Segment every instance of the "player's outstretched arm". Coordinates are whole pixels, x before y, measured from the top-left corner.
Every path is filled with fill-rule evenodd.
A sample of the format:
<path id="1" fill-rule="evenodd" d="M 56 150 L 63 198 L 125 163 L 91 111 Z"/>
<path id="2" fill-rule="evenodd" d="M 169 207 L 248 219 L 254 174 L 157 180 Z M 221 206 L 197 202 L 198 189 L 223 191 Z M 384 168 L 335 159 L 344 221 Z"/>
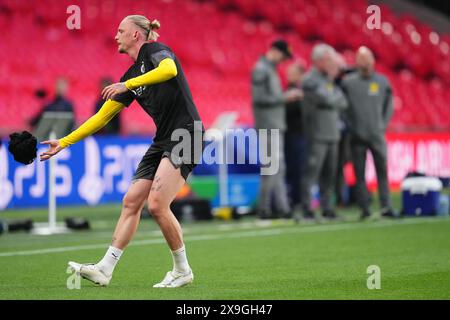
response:
<path id="1" fill-rule="evenodd" d="M 63 149 L 93 134 L 102 128 L 118 113 L 125 107 L 123 104 L 112 100 L 107 100 L 103 105 L 99 111 L 85 122 L 77 129 L 65 137 L 58 140 L 50 140 L 41 142 L 41 144 L 46 144 L 50 147 L 48 150 L 40 155 L 40 160 L 44 161 L 55 155 Z"/>
<path id="2" fill-rule="evenodd" d="M 144 86 L 156 84 L 167 81 L 173 78 L 177 75 L 177 68 L 174 60 L 170 58 L 166 58 L 160 62 L 156 68 L 140 76 L 130 79 L 125 82 L 116 83 L 106 87 L 104 89 L 102 92 L 102 97 L 105 99 L 111 99 L 115 94 L 119 94 L 139 87 Z"/>

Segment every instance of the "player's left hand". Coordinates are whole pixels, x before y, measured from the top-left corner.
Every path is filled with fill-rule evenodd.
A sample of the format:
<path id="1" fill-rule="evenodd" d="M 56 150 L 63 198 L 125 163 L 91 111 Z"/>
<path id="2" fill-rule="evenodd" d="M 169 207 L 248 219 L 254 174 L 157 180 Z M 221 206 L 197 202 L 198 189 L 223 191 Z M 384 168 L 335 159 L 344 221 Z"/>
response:
<path id="1" fill-rule="evenodd" d="M 106 87 L 102 90 L 102 98 L 105 100 L 112 99 L 113 96 L 117 94 L 123 93 L 127 91 L 129 91 L 128 90 L 123 82 L 118 82 L 120 83 L 115 83 Z"/>

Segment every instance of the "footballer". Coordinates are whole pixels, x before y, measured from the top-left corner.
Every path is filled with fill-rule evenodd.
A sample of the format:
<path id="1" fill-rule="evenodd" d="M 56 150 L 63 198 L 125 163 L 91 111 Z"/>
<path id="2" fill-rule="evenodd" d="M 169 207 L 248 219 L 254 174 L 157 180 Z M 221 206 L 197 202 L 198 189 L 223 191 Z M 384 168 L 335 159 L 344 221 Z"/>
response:
<path id="1" fill-rule="evenodd" d="M 171 133 L 177 129 L 186 129 L 191 135 L 193 143 L 203 143 L 199 141 L 194 142 L 194 131 L 200 131 L 200 137 L 204 132 L 204 125 L 194 126 L 194 121 L 202 124 L 183 71 L 177 58 L 169 47 L 156 41 L 159 35 L 156 31 L 160 28 L 160 23 L 156 20 L 151 21 L 143 15 L 129 15 L 121 21 L 115 38 L 119 53 L 127 54 L 134 62 L 118 82 L 107 87 L 101 92 L 105 102 L 99 111 L 70 134 L 57 140 L 49 140 L 41 143 L 49 145 L 49 149 L 40 155 L 41 161 L 47 160 L 62 150 L 94 133 L 103 127 L 118 113 L 136 100 L 155 122 L 156 132 L 153 142 L 139 164 L 131 184 L 123 199 L 121 214 L 116 226 L 111 243 L 104 257 L 97 263 L 88 265 L 69 261 L 69 265 L 84 278 L 103 286 L 109 285 L 114 270 L 123 252 L 135 233 L 139 224 L 141 211 L 146 201 L 150 212 L 159 226 L 171 251 L 173 267 L 160 282 L 155 284 L 154 288 L 168 288 L 179 287 L 193 282 L 194 276 L 187 258 L 181 226 L 169 208 L 171 203 L 195 166 L 196 160 L 201 155 L 194 151 L 203 148 L 192 148 L 191 161 L 173 161 L 172 150 L 177 143 L 171 140 Z"/>

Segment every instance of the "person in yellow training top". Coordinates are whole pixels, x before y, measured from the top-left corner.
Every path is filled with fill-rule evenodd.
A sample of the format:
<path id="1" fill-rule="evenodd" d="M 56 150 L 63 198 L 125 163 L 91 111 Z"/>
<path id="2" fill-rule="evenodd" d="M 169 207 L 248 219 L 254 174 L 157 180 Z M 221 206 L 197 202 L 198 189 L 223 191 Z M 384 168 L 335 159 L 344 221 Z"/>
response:
<path id="1" fill-rule="evenodd" d="M 194 141 L 194 137 L 203 136 L 204 130 L 179 61 L 169 47 L 156 41 L 158 35 L 155 30 L 159 29 L 161 24 L 156 20 L 151 21 L 140 15 L 132 15 L 124 18 L 120 24 L 115 38 L 119 53 L 125 53 L 133 59 L 134 63 L 126 72 L 119 82 L 106 87 L 101 94 L 106 101 L 99 111 L 72 133 L 60 139 L 41 142 L 49 145 L 49 149 L 40 155 L 41 161 L 47 160 L 62 150 L 92 134 L 103 127 L 119 112 L 136 100 L 154 121 L 157 129 L 154 141 L 139 164 L 132 182 L 123 200 L 123 207 L 113 237 L 112 242 L 103 259 L 95 264 L 82 264 L 69 261 L 69 266 L 84 278 L 103 286 L 108 285 L 112 277 L 113 271 L 123 252 L 135 233 L 140 219 L 140 213 L 146 200 L 150 211 L 158 224 L 171 250 L 173 261 L 173 269 L 167 273 L 162 281 L 153 286 L 158 288 L 167 287 L 180 287 L 193 281 L 193 273 L 188 262 L 180 225 L 170 209 L 170 204 L 184 184 L 189 174 L 198 162 L 203 146 L 203 141 Z M 183 161 L 174 161 L 173 147 L 179 142 L 171 140 L 171 133 L 177 129 L 186 129 L 191 135 L 193 143 L 200 144 L 200 148 L 193 148 L 189 162 L 183 154 Z"/>

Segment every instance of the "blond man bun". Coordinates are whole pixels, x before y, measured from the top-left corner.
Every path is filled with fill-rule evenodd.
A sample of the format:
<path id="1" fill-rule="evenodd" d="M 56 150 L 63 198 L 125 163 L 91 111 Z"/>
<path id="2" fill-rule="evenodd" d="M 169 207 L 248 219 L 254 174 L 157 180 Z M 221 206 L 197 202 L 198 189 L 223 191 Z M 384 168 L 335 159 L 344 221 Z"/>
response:
<path id="1" fill-rule="evenodd" d="M 154 20 L 150 22 L 150 20 L 144 16 L 142 15 L 130 15 L 125 18 L 133 22 L 134 24 L 143 30 L 143 33 L 145 37 L 148 41 L 156 41 L 159 36 L 159 34 L 155 31 L 153 30 L 158 30 L 161 26 L 159 21 L 155 19 Z"/>
<path id="2" fill-rule="evenodd" d="M 149 41 L 156 41 L 159 36 L 159 34 L 155 31 L 153 30 L 159 30 L 161 25 L 160 26 L 160 22 L 156 19 L 154 19 L 149 25 L 150 30 L 147 39 Z"/>

